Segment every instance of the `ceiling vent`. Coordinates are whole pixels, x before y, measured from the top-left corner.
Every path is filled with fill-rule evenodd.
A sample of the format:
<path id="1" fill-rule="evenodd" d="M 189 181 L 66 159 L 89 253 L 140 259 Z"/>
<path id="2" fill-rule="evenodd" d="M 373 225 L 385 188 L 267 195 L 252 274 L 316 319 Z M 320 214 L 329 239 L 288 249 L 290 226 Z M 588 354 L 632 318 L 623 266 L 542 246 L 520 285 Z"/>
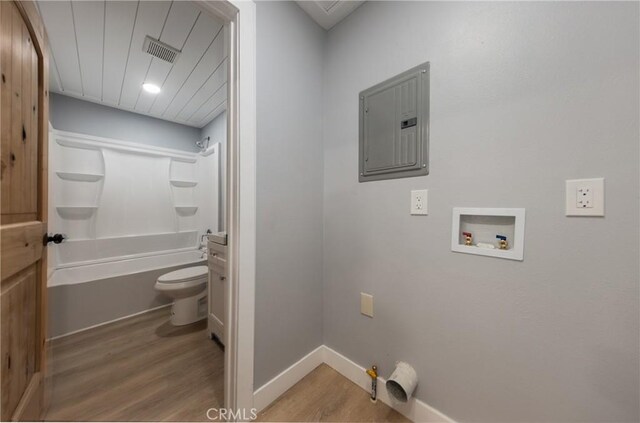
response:
<path id="1" fill-rule="evenodd" d="M 148 54 L 159 59 L 173 64 L 177 59 L 181 51 L 177 49 L 159 41 L 147 35 L 144 42 L 143 47 L 143 51 Z"/>
<path id="2" fill-rule="evenodd" d="M 318 1 L 318 2 L 324 11 L 328 13 L 331 13 L 333 8 L 339 4 L 341 2 L 338 0 L 320 0 L 322 1 Z"/>

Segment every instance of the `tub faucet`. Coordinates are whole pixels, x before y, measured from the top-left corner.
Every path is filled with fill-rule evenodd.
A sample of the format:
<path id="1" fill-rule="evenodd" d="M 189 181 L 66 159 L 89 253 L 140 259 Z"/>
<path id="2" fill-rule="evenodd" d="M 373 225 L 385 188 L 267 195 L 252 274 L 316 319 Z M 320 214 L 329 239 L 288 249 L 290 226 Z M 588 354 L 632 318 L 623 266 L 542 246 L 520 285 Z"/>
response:
<path id="1" fill-rule="evenodd" d="M 204 243 L 204 238 L 213 233 L 212 232 L 210 229 L 207 229 L 206 233 L 202 234 L 200 240 L 200 249 L 204 248 L 202 247 L 206 248 L 206 246 Z"/>
<path id="2" fill-rule="evenodd" d="M 199 249 L 201 252 L 202 250 L 201 259 L 205 259 L 207 256 L 208 250 L 207 245 L 204 240 L 208 235 L 212 233 L 210 229 L 207 229 L 206 233 L 202 235 L 201 234 Z"/>

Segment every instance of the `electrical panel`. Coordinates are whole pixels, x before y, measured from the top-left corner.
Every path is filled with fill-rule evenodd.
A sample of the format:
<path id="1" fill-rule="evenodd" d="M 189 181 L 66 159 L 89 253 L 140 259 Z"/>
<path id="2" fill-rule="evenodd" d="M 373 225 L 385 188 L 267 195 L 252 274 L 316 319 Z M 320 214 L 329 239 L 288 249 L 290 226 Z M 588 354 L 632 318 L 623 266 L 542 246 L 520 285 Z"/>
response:
<path id="1" fill-rule="evenodd" d="M 428 175 L 429 105 L 429 63 L 427 62 L 361 92 L 359 96 L 359 182 Z"/>

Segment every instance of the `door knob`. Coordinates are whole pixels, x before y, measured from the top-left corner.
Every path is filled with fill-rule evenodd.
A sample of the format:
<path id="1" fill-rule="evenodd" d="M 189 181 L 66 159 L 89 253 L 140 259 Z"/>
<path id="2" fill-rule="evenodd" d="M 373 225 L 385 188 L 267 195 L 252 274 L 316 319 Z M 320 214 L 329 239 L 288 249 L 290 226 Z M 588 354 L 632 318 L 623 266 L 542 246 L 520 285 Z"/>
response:
<path id="1" fill-rule="evenodd" d="M 45 234 L 43 240 L 43 244 L 46 245 L 52 242 L 56 244 L 59 244 L 63 242 L 63 241 L 68 238 L 64 235 L 62 234 L 55 234 L 53 235 Z"/>

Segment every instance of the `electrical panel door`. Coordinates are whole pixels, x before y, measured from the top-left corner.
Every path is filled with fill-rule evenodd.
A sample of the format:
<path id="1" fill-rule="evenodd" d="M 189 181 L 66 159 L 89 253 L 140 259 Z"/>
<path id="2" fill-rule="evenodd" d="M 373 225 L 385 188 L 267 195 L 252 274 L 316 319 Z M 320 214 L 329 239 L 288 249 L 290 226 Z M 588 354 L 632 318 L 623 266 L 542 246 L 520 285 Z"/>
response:
<path id="1" fill-rule="evenodd" d="M 359 182 L 406 177 L 428 175 L 429 80 L 429 62 L 421 65 L 374 86 L 360 93 L 360 141 Z"/>

